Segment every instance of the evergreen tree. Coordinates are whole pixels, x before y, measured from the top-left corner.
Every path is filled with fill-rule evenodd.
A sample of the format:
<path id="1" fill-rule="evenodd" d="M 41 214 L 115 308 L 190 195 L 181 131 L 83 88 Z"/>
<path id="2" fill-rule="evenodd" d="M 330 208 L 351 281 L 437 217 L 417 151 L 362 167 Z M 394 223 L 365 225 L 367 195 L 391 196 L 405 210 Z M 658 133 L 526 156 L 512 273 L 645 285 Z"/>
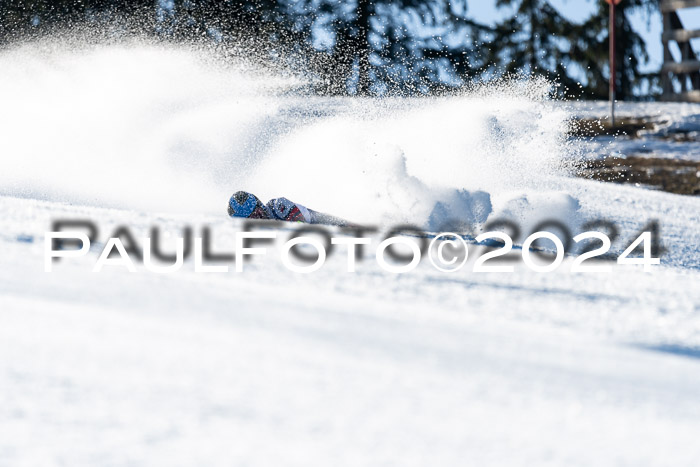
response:
<path id="1" fill-rule="evenodd" d="M 609 4 L 604 0 L 587 0 L 595 2 L 595 12 L 582 23 L 575 23 L 568 20 L 546 0 L 496 0 L 499 7 L 508 6 L 514 8 L 515 13 L 497 25 L 494 40 L 491 44 L 491 59 L 501 73 L 521 73 L 545 76 L 558 84 L 559 94 L 564 96 L 603 99 L 608 98 L 609 68 Z M 658 7 L 658 0 L 623 0 L 616 8 L 616 61 L 618 65 L 616 76 L 617 98 L 624 99 L 632 97 L 635 89 L 644 81 L 653 82 L 655 76 L 640 72 L 640 66 L 648 61 L 645 43 L 630 24 L 630 13 L 643 7 L 650 11 Z"/>
<path id="2" fill-rule="evenodd" d="M 570 54 L 573 61 L 578 64 L 585 77 L 584 93 L 587 98 L 607 99 L 610 73 L 609 66 L 609 6 L 604 0 L 595 0 L 596 9 L 593 15 L 582 24 L 575 27 L 567 37 L 571 44 Z M 623 100 L 634 97 L 634 91 L 645 81 L 652 85 L 657 78 L 658 73 L 649 74 L 641 72 L 640 67 L 649 60 L 644 40 L 633 28 L 630 21 L 630 15 L 634 10 L 645 9 L 649 13 L 658 7 L 658 0 L 625 0 L 616 6 L 616 90 L 618 99 Z"/>
<path id="3" fill-rule="evenodd" d="M 73 27 L 100 18 L 107 20 L 120 16 L 131 17 L 143 11 L 153 22 L 138 21 L 136 26 L 139 31 L 177 40 L 211 40 L 242 45 L 245 55 L 293 65 L 300 69 L 309 70 L 319 78 L 317 89 L 322 93 L 367 95 L 377 93 L 424 93 L 442 90 L 458 85 L 479 71 L 483 60 L 474 52 L 484 29 L 466 18 L 467 0 L 387 0 L 383 1 L 363 0 L 244 0 L 232 1 L 210 0 L 13 0 L 2 0 L 0 27 L 7 37 L 10 31 L 19 38 L 57 26 Z M 325 46 L 318 46 L 320 36 L 333 37 Z"/>
<path id="4" fill-rule="evenodd" d="M 301 9 L 318 11 L 317 15 L 304 25 L 313 33 L 320 27 L 323 35 L 332 34 L 333 44 L 325 48 L 336 77 L 325 75 L 325 81 L 332 81 L 335 92 L 349 82 L 357 95 L 365 95 L 378 93 L 421 92 L 435 91 L 459 84 L 461 78 L 472 76 L 479 68 L 475 44 L 479 43 L 484 28 L 466 18 L 467 0 L 452 1 L 444 0 L 406 0 L 384 1 L 356 0 L 353 5 L 337 0 L 308 0 Z"/>
<path id="5" fill-rule="evenodd" d="M 583 92 L 587 97 L 606 98 L 608 90 L 608 4 L 603 0 L 595 0 L 595 13 L 581 24 L 572 23 L 546 0 L 496 0 L 497 7 L 512 7 L 515 13 L 491 29 L 467 19 L 467 0 L 228 0 L 0 0 L 0 42 L 57 27 L 71 27 L 84 23 L 139 17 L 135 23 L 140 32 L 160 34 L 178 40 L 200 38 L 243 45 L 246 54 L 306 70 L 319 78 L 317 90 L 323 93 L 342 94 L 349 92 L 360 95 L 441 92 L 457 86 L 469 79 L 483 79 L 506 73 L 542 75 L 558 83 L 560 95 L 575 96 Z M 648 60 L 643 39 L 632 29 L 629 19 L 631 12 L 643 7 L 650 9 L 658 6 L 658 0 L 623 0 L 617 8 L 617 86 L 619 99 L 629 98 L 648 76 L 640 72 L 641 65 Z"/>
<path id="6" fill-rule="evenodd" d="M 498 73 L 505 74 L 544 76 L 558 84 L 558 91 L 560 95 L 570 96 L 576 92 L 578 84 L 567 70 L 572 63 L 567 37 L 576 26 L 568 20 L 546 0 L 497 0 L 496 5 L 500 7 L 512 7 L 515 13 L 498 24 L 495 29 L 494 40 L 489 44 L 490 52 L 490 61 L 496 68 Z"/>
<path id="7" fill-rule="evenodd" d="M 374 42 L 375 73 L 379 86 L 391 93 L 419 92 L 423 93 L 445 91 L 463 84 L 466 80 L 476 77 L 485 69 L 486 61 L 480 54 L 480 50 L 490 29 L 467 18 L 467 1 L 453 2 L 440 0 L 431 2 L 410 1 L 383 3 L 374 30 Z"/>

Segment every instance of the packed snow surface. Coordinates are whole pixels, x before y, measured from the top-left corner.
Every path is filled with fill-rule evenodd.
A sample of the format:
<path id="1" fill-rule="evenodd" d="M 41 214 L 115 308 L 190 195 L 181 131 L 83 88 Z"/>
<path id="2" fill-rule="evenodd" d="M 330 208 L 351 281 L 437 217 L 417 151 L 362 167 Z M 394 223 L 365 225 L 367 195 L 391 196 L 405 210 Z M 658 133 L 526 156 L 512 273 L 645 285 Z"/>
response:
<path id="1" fill-rule="evenodd" d="M 448 98 L 372 100 L 310 97 L 300 94 L 304 83 L 233 65 L 222 67 L 186 49 L 135 45 L 64 48 L 33 44 L 0 52 L 0 220 L 0 466 L 383 465 L 696 465 L 700 447 L 700 199 L 570 177 L 569 161 L 585 156 L 590 147 L 567 139 L 567 124 L 581 107 L 548 101 L 546 83 L 500 84 Z M 378 230 L 354 273 L 348 273 L 345 251 L 335 251 L 321 270 L 304 276 L 285 269 L 274 246 L 236 272 L 232 261 L 226 273 L 197 273 L 191 257 L 177 274 L 162 274 L 107 265 L 101 273 L 91 272 L 110 234 L 125 225 L 140 246 L 152 227 L 158 228 L 169 252 L 186 225 L 198 236 L 209 225 L 216 253 L 231 252 L 244 222 L 227 218 L 225 204 L 232 191 L 246 189 L 265 199 L 278 195 L 357 222 L 375 224 Z M 476 235 L 488 221 L 506 218 L 518 223 L 524 237 L 543 219 L 557 219 L 577 234 L 589 221 L 607 219 L 619 230 L 610 252 L 618 256 L 650 220 L 657 220 L 664 252 L 652 272 L 610 261 L 611 273 L 570 273 L 576 251 L 553 273 L 536 273 L 515 261 L 513 273 L 471 273 L 479 248 L 473 245 L 466 268 L 453 274 L 438 271 L 426 260 L 406 275 L 385 272 L 374 259 L 375 248 L 391 225 L 410 223 L 434 233 L 454 221 L 467 221 Z M 44 234 L 56 219 L 90 219 L 100 231 L 86 256 L 54 263 L 52 273 L 44 272 Z M 686 122 L 700 114 L 696 106 L 626 106 L 630 113 L 677 112 Z M 264 228 L 285 240 L 297 225 Z"/>

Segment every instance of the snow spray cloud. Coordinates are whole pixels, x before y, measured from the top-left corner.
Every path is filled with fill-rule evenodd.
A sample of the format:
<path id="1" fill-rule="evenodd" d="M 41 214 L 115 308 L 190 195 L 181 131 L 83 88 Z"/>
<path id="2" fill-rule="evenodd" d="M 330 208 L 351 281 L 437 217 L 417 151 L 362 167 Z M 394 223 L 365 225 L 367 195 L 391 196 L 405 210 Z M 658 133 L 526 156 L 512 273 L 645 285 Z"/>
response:
<path id="1" fill-rule="evenodd" d="M 387 98 L 375 99 L 309 97 L 296 91 L 303 83 L 300 79 L 275 76 L 231 63 L 218 63 L 205 53 L 183 46 L 158 46 L 135 43 L 124 45 L 50 45 L 44 42 L 21 45 L 0 52 L 0 117 L 2 166 L 0 184 L 3 194 L 148 211 L 225 214 L 225 203 L 232 192 L 243 188 L 264 197 L 286 196 L 311 207 L 362 223 L 412 223 L 423 225 L 473 208 L 473 193 L 480 192 L 496 199 L 504 193 L 548 190 L 550 181 L 561 174 L 561 162 L 571 149 L 564 140 L 569 116 L 563 108 L 548 104 L 549 84 L 544 81 L 515 82 L 484 85 L 457 96 L 426 99 Z"/>
<path id="2" fill-rule="evenodd" d="M 40 42 L 0 52 L 0 125 L 3 129 L 0 151 L 3 155 L 2 185 L 3 191 L 37 197 L 127 208 L 179 211 L 216 210 L 221 203 L 215 187 L 229 176 L 231 184 L 242 181 L 237 175 L 247 161 L 246 154 L 265 134 L 264 120 L 278 111 L 273 99 L 277 92 L 291 85 L 289 81 L 269 76 L 259 77 L 251 70 L 211 65 L 206 54 L 176 47 L 132 44 L 101 46 L 53 46 Z"/>

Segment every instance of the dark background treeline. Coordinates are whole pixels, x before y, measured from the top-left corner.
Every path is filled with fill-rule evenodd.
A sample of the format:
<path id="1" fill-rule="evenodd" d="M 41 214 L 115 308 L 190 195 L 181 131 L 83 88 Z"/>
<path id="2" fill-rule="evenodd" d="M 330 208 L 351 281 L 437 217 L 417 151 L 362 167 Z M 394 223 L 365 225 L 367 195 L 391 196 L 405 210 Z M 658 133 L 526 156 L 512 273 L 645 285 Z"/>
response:
<path id="1" fill-rule="evenodd" d="M 608 92 L 608 5 L 602 0 L 587 0 L 597 5 L 594 14 L 581 23 L 571 22 L 545 0 L 495 0 L 498 7 L 508 7 L 515 13 L 494 26 L 479 24 L 468 17 L 468 0 L 358 0 L 352 1 L 320 0 L 0 0 L 0 43 L 8 44 L 58 30 L 104 29 L 113 34 L 140 34 L 176 41 L 205 41 L 221 47 L 233 47 L 264 60 L 280 62 L 315 76 L 315 92 L 325 94 L 390 95 L 423 94 L 448 92 L 470 82 L 489 81 L 508 74 L 544 76 L 557 83 L 557 92 L 563 97 L 605 99 Z M 641 73 L 640 66 L 648 59 L 644 41 L 631 27 L 629 17 L 634 8 L 658 8 L 658 0 L 625 0 L 618 6 L 617 25 L 618 63 L 622 64 L 617 76 L 618 98 L 625 99 L 652 97 L 658 90 L 658 75 Z"/>

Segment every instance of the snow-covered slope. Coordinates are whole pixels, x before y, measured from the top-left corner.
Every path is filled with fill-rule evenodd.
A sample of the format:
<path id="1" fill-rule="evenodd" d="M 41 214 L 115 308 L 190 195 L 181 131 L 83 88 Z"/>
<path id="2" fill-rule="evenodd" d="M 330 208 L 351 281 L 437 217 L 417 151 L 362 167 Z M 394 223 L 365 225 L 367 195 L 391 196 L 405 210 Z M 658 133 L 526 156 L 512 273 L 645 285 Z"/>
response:
<path id="1" fill-rule="evenodd" d="M 694 103 L 625 102 L 618 102 L 616 108 L 617 122 L 631 119 L 653 123 L 649 129 L 641 131 L 636 137 L 623 137 L 601 136 L 589 139 L 581 154 L 592 159 L 607 155 L 626 156 L 634 155 L 636 156 L 700 161 L 700 104 Z M 608 119 L 610 112 L 609 104 L 605 102 L 577 102 L 566 104 L 575 117 L 586 119 Z"/>
<path id="2" fill-rule="evenodd" d="M 298 97 L 290 80 L 267 81 L 246 71 L 216 68 L 185 50 L 131 46 L 51 51 L 31 47 L 0 53 L 0 124 L 3 129 L 0 216 L 0 465 L 276 465 L 694 465 L 700 455 L 695 438 L 700 428 L 700 199 L 568 177 L 566 161 L 586 151 L 565 138 L 569 107 L 544 101 L 541 83 L 476 91 L 457 99 L 371 101 Z M 612 251 L 619 254 L 650 219 L 658 220 L 665 253 L 651 274 L 636 266 L 617 266 L 608 274 L 570 274 L 573 255 L 554 273 L 536 274 L 517 261 L 514 273 L 471 273 L 476 248 L 465 270 L 452 274 L 439 272 L 425 260 L 412 272 L 396 276 L 381 269 L 370 254 L 391 224 L 408 221 L 428 228 L 432 214 L 459 218 L 478 189 L 490 195 L 489 220 L 508 214 L 525 227 L 536 218 L 556 217 L 577 232 L 587 220 L 608 219 L 620 229 Z M 197 234 L 210 225 L 216 252 L 231 251 L 242 222 L 226 218 L 224 202 L 235 189 L 249 189 L 264 198 L 279 195 L 361 222 L 378 222 L 379 230 L 355 273 L 346 273 L 346 256 L 336 251 L 319 271 L 303 276 L 284 269 L 274 249 L 246 264 L 242 273 L 195 273 L 191 258 L 178 273 L 166 275 L 107 266 L 102 273 L 90 272 L 109 234 L 123 224 L 139 239 L 154 225 L 173 240 L 189 224 Z M 99 228 L 98 241 L 84 258 L 63 260 L 44 273 L 44 233 L 55 219 L 91 219 Z M 295 225 L 271 228 L 286 239 Z"/>

